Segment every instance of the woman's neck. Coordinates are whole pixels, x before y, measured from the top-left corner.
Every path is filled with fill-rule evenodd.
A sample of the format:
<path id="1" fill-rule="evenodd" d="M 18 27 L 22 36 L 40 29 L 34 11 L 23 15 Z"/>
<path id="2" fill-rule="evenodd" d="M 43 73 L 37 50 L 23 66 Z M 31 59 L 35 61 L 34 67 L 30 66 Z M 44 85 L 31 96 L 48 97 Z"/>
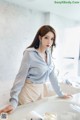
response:
<path id="1" fill-rule="evenodd" d="M 46 49 L 44 49 L 40 47 L 36 50 L 40 53 L 39 54 L 46 63 L 47 63 L 47 58 Z"/>
<path id="2" fill-rule="evenodd" d="M 41 47 L 40 46 L 37 50 L 41 53 L 44 54 L 46 50 L 47 49 L 45 49 Z"/>

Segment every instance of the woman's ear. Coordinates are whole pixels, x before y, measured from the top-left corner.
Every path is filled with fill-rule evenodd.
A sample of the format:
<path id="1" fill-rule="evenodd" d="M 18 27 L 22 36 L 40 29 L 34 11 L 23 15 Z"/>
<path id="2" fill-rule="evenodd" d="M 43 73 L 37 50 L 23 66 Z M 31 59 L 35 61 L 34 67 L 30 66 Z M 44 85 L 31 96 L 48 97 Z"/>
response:
<path id="1" fill-rule="evenodd" d="M 41 40 L 41 36 L 39 34 L 39 40 Z"/>

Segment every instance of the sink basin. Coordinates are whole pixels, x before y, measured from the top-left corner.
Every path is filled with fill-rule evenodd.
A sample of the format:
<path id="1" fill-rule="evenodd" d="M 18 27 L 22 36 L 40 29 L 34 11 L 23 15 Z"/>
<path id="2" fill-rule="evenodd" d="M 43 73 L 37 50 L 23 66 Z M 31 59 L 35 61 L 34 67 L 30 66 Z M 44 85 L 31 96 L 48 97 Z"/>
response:
<path id="1" fill-rule="evenodd" d="M 47 98 L 43 100 L 38 101 L 33 103 L 22 105 L 15 110 L 15 112 L 10 115 L 11 120 L 19 120 L 17 119 L 22 120 L 24 120 L 28 114 L 29 112 L 34 111 L 41 115 L 42 117 L 46 112 L 49 113 L 56 113 L 58 116 L 57 120 L 75 120 L 79 120 L 80 113 L 76 111 L 73 109 L 72 110 L 71 103 L 71 102 L 67 100 L 56 99 L 53 97 L 49 97 L 51 98 Z M 65 116 L 65 119 L 64 118 Z"/>
<path id="2" fill-rule="evenodd" d="M 69 101 L 61 100 L 54 101 L 53 99 L 48 99 L 48 100 L 43 102 L 39 104 L 38 105 L 34 110 L 35 111 L 42 115 L 43 114 L 46 112 L 50 112 L 59 113 L 57 114 L 64 112 L 76 112 L 77 114 L 77 111 L 74 111 L 71 106 L 71 103 Z"/>
<path id="3" fill-rule="evenodd" d="M 73 109 L 72 109 L 71 105 L 72 104 L 66 101 L 56 101 L 50 100 L 46 102 L 41 104 L 36 108 L 33 110 L 35 111 L 41 115 L 42 117 L 46 112 L 50 114 L 51 113 L 55 114 L 55 112 L 57 116 L 57 120 L 79 120 L 79 116 L 80 116 L 79 112 L 78 112 Z"/>
<path id="4" fill-rule="evenodd" d="M 46 112 L 54 112 L 58 113 L 67 112 L 74 112 L 74 111 L 71 107 L 69 102 L 59 101 L 50 101 L 52 100 L 46 102 L 44 103 L 40 103 L 42 104 L 38 105 L 38 107 L 34 109 L 36 111 L 41 114 L 45 113 Z"/>

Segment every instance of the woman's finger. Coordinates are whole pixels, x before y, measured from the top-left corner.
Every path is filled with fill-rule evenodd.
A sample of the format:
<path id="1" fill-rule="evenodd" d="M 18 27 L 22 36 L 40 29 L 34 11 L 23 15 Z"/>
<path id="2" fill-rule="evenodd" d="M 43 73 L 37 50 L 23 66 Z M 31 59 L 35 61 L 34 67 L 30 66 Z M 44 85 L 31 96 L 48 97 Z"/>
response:
<path id="1" fill-rule="evenodd" d="M 63 98 L 66 98 L 64 99 L 72 97 L 72 95 L 64 95 Z"/>
<path id="2" fill-rule="evenodd" d="M 5 109 L 0 110 L 0 113 L 5 112 L 7 113 L 13 110 L 13 106 L 10 105 L 4 108 Z"/>

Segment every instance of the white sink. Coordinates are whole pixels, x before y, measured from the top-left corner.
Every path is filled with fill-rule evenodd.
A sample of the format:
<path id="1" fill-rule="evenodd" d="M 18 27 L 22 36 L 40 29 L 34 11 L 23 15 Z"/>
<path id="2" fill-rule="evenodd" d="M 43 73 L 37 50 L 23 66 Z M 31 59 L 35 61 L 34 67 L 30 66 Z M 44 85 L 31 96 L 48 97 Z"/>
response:
<path id="1" fill-rule="evenodd" d="M 73 109 L 72 110 L 71 104 L 71 100 L 62 100 L 55 97 L 49 97 L 51 98 L 47 98 L 43 100 L 41 100 L 37 102 L 24 105 L 23 105 L 16 109 L 16 111 L 12 114 L 10 115 L 10 119 L 13 120 L 24 120 L 29 112 L 31 111 L 35 111 L 36 112 L 42 116 L 45 115 L 43 114 L 47 112 L 52 113 L 56 113 L 58 115 L 59 119 L 56 120 L 80 120 L 79 119 L 80 113 L 76 111 Z M 65 116 L 65 119 L 64 118 Z"/>
<path id="2" fill-rule="evenodd" d="M 54 112 L 58 113 L 67 112 L 74 112 L 74 111 L 71 107 L 69 102 L 63 101 L 56 101 L 50 100 L 48 101 L 47 101 L 44 103 L 39 104 L 34 110 L 35 111 L 36 111 L 41 114 L 45 113 L 46 112 Z"/>
<path id="3" fill-rule="evenodd" d="M 57 120 L 80 120 L 79 116 L 80 116 L 79 112 L 78 112 L 73 109 L 72 109 L 71 105 L 72 104 L 66 101 L 56 101 L 50 100 L 46 101 L 46 102 L 39 105 L 38 106 L 38 107 L 33 110 L 35 111 L 41 115 L 42 117 L 46 112 L 50 114 L 50 113 L 54 113 L 55 115 L 55 112 L 57 116 Z"/>

